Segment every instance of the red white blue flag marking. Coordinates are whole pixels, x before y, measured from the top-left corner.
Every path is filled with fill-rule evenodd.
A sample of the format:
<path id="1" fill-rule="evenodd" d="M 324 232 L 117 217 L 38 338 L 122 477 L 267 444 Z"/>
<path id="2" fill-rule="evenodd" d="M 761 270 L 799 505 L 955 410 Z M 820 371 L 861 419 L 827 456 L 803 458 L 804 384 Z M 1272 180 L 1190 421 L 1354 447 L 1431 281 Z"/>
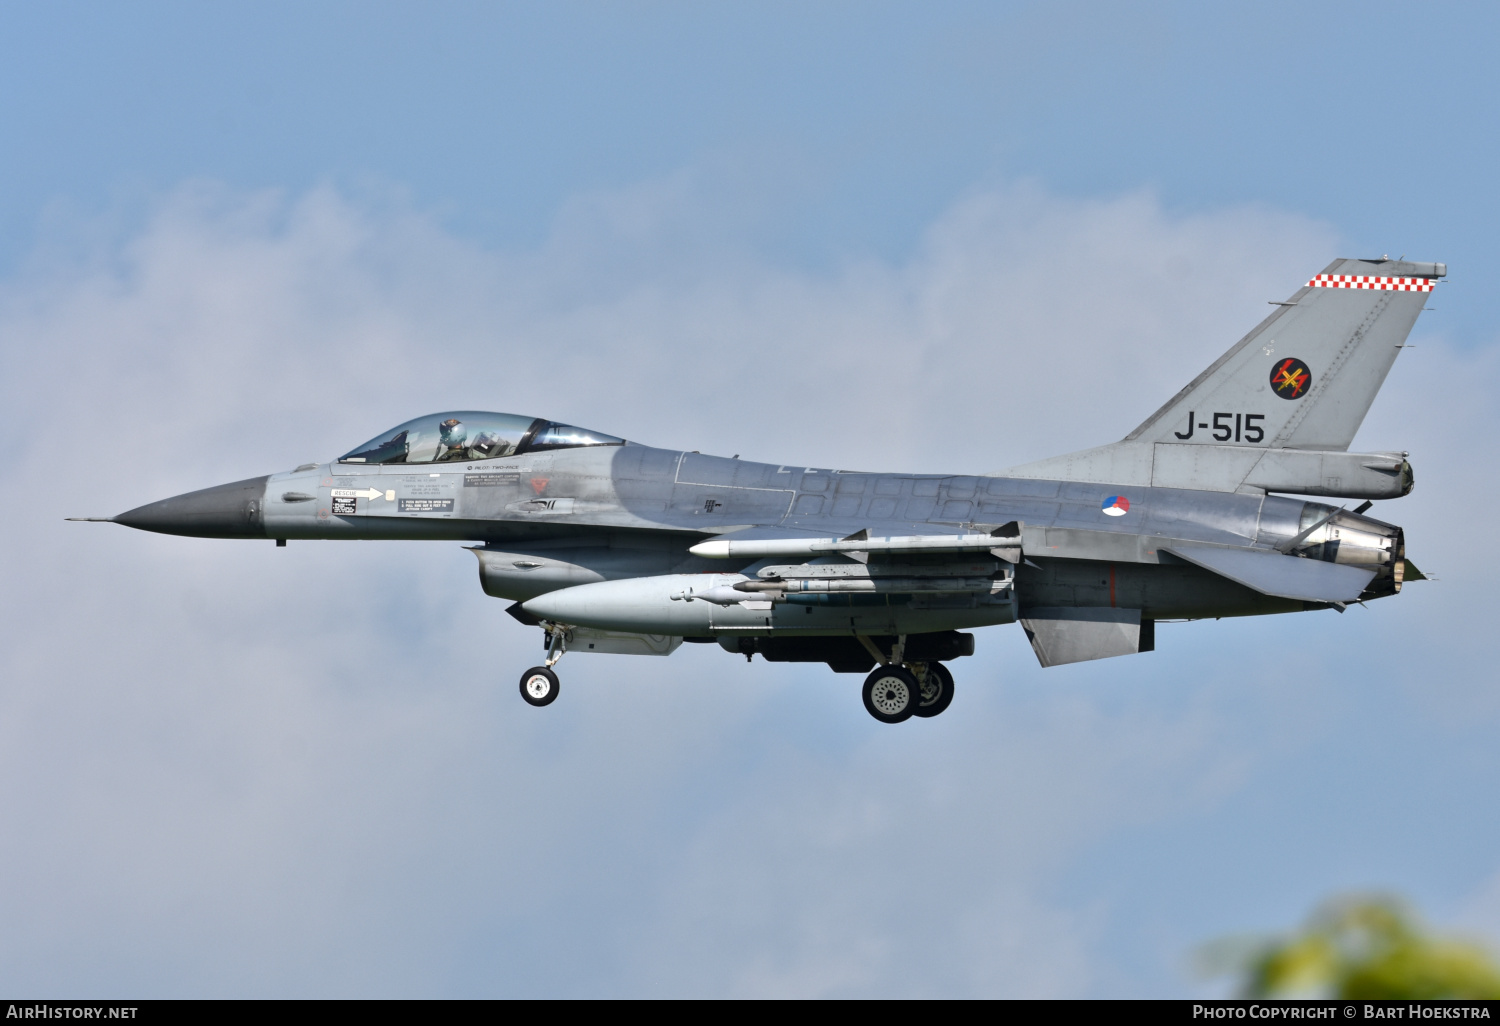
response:
<path id="1" fill-rule="evenodd" d="M 1114 495 L 1104 499 L 1102 506 L 1102 511 L 1105 515 L 1116 517 L 1125 515 L 1130 510 L 1130 502 L 1124 495 Z"/>

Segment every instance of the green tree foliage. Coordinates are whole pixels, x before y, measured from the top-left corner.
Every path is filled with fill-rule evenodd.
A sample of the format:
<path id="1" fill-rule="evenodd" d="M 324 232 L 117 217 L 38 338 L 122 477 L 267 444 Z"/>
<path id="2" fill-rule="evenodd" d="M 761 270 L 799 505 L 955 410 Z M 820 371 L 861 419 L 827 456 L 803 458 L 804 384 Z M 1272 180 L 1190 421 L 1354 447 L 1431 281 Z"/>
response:
<path id="1" fill-rule="evenodd" d="M 1242 975 L 1241 989 L 1245 997 L 1325 996 L 1351 999 L 1500 998 L 1500 969 L 1485 948 L 1464 940 L 1428 935 L 1405 905 L 1386 897 L 1359 896 L 1336 899 L 1321 906 L 1297 933 L 1269 941 L 1225 940 L 1204 951 L 1211 970 Z"/>

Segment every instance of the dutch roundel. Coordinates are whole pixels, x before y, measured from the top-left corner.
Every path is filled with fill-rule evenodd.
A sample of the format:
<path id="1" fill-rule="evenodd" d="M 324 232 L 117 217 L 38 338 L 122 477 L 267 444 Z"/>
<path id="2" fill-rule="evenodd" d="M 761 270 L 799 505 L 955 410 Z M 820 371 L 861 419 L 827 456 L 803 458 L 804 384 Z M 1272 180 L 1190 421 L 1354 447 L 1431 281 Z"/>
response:
<path id="1" fill-rule="evenodd" d="M 1104 499 L 1101 507 L 1103 514 L 1114 517 L 1123 516 L 1130 510 L 1130 504 L 1129 499 L 1122 495 L 1114 495 Z"/>

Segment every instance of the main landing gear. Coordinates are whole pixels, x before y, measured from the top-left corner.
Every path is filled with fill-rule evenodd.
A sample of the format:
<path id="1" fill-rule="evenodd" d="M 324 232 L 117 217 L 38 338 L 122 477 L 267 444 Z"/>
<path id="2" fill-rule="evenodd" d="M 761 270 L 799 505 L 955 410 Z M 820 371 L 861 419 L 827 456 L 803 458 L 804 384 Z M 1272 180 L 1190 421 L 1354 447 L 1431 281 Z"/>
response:
<path id="1" fill-rule="evenodd" d="M 887 665 L 879 667 L 868 676 L 862 688 L 862 698 L 867 711 L 874 717 L 884 723 L 900 723 L 914 715 L 921 700 L 921 687 L 915 675 L 900 665 Z"/>
<path id="2" fill-rule="evenodd" d="M 531 705 L 539 707 L 549 705 L 556 699 L 560 689 L 560 680 L 552 668 L 567 650 L 568 631 L 560 626 L 544 624 L 548 640 L 548 655 L 543 665 L 530 668 L 522 676 L 520 682 L 520 692 L 523 699 Z"/>
<path id="3" fill-rule="evenodd" d="M 937 661 L 908 661 L 904 659 L 905 637 L 899 637 L 888 654 L 870 638 L 859 636 L 860 642 L 880 664 L 866 679 L 862 688 L 862 698 L 867 711 L 882 723 L 900 723 L 914 716 L 928 718 L 941 714 L 951 704 L 954 685 L 953 676 L 946 666 Z M 520 695 L 530 705 L 540 707 L 550 705 L 561 691 L 559 677 L 553 668 L 567 650 L 573 630 L 565 625 L 543 621 L 548 653 L 545 664 L 528 669 L 520 679 Z"/>
<path id="4" fill-rule="evenodd" d="M 930 662 L 925 665 L 926 673 L 919 678 L 922 689 L 922 698 L 913 714 L 919 717 L 929 718 L 939 715 L 949 707 L 953 697 L 954 678 L 947 667 L 938 662 Z"/>
<path id="5" fill-rule="evenodd" d="M 953 696 L 953 677 L 946 667 L 936 661 L 924 664 L 887 665 L 879 667 L 866 678 L 862 690 L 864 706 L 872 716 L 884 723 L 899 723 L 913 716 L 926 718 L 936 716 L 948 708 Z"/>
<path id="6" fill-rule="evenodd" d="M 926 718 L 938 715 L 948 708 L 953 696 L 953 676 L 940 662 L 903 662 L 904 637 L 899 638 L 888 659 L 871 640 L 861 637 L 861 643 L 882 663 L 867 677 L 862 689 L 862 698 L 867 711 L 883 723 L 899 723 L 915 715 Z"/>

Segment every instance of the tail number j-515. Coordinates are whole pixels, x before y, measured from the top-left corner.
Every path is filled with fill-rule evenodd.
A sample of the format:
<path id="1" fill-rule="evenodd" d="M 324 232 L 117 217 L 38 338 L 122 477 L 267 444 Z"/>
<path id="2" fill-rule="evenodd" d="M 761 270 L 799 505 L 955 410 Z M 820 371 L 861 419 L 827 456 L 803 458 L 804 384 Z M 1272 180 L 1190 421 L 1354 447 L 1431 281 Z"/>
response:
<path id="1" fill-rule="evenodd" d="M 1260 423 L 1267 415 L 1217 412 L 1212 414 L 1212 423 L 1196 421 L 1196 411 L 1190 411 L 1187 420 L 1186 431 L 1173 431 L 1177 439 L 1185 441 L 1193 438 L 1196 430 L 1212 430 L 1213 441 L 1259 443 L 1264 440 L 1264 430 Z"/>

